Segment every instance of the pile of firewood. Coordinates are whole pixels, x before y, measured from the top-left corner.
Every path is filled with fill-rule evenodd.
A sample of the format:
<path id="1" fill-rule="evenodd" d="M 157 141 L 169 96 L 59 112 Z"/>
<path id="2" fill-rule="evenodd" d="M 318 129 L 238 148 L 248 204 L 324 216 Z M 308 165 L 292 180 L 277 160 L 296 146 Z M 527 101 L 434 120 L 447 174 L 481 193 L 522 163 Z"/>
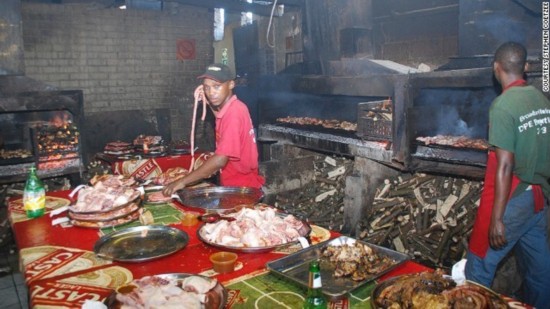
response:
<path id="1" fill-rule="evenodd" d="M 359 227 L 359 239 L 393 249 L 407 254 L 417 260 L 433 266 L 443 267 L 452 265 L 463 257 L 467 249 L 467 243 L 473 226 L 482 189 L 482 182 L 463 179 L 422 174 L 401 176 L 392 180 L 388 179 L 378 188 L 372 205 L 368 214 Z"/>
<path id="2" fill-rule="evenodd" d="M 301 219 L 328 229 L 340 232 L 343 228 L 345 184 L 345 178 L 352 172 L 353 166 L 353 160 L 342 157 L 323 157 L 319 156 L 314 162 L 314 169 L 315 175 L 313 181 L 299 189 L 280 193 L 276 197 L 274 206 Z"/>

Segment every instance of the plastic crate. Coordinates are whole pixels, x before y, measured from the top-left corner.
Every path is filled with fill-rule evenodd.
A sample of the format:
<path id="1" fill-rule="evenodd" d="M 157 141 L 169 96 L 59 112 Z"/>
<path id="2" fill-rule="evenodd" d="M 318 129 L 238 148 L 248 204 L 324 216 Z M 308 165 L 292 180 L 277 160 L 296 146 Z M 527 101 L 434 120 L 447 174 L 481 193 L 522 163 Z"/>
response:
<path id="1" fill-rule="evenodd" d="M 385 100 L 381 101 L 375 101 L 358 103 L 357 124 L 357 135 L 362 138 L 367 140 L 388 141 L 392 141 L 392 114 L 393 106 L 391 100 Z"/>

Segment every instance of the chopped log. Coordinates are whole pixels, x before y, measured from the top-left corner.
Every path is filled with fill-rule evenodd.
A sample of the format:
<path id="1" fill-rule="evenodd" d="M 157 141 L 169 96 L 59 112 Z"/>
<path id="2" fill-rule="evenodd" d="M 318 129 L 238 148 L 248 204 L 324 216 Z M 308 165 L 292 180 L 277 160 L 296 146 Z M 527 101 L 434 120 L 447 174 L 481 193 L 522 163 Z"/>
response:
<path id="1" fill-rule="evenodd" d="M 415 174 L 406 178 L 386 179 L 383 185 L 378 188 L 375 200 L 361 226 L 372 232 L 359 235 L 369 234 L 369 242 L 386 245 L 395 249 L 399 245 L 399 251 L 408 253 L 411 257 L 420 261 L 433 263 L 433 267 L 447 266 L 457 261 L 455 257 L 461 257 L 465 250 L 464 239 L 468 238 L 474 222 L 482 186 L 481 182 L 457 178 L 419 174 Z"/>

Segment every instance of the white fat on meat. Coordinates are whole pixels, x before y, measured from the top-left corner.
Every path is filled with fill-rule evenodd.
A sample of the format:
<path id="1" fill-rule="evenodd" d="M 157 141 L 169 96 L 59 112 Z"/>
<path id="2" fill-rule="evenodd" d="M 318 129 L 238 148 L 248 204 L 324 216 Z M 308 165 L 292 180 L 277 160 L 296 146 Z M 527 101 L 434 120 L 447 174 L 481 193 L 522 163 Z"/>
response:
<path id="1" fill-rule="evenodd" d="M 257 209 L 243 208 L 240 211 L 226 215 L 237 219 L 231 222 L 223 220 L 215 223 L 205 224 L 201 231 L 201 235 L 208 241 L 214 243 L 232 247 L 264 247 L 282 244 L 293 241 L 302 236 L 300 233 L 304 226 L 302 222 L 298 220 L 293 216 L 289 215 L 283 218 L 272 208 Z"/>
<path id="2" fill-rule="evenodd" d="M 165 308 L 185 308 L 196 309 L 203 308 L 207 298 L 206 294 L 217 285 L 217 280 L 194 276 L 187 277 L 181 281 L 181 288 L 176 280 L 168 280 L 159 277 L 151 276 L 134 281 L 133 284 L 138 287 L 131 292 L 126 294 L 117 294 L 116 298 L 122 304 L 120 308 L 127 309 L 142 309 Z"/>
<path id="3" fill-rule="evenodd" d="M 240 219 L 236 219 L 238 220 L 233 222 L 237 222 L 237 226 L 242 230 L 245 231 L 250 228 L 255 226 L 255 222 L 252 218 L 244 217 Z"/>
<path id="4" fill-rule="evenodd" d="M 230 236 L 234 238 L 240 239 L 244 233 L 242 229 L 236 224 L 234 223 L 235 224 L 230 224 L 229 235 Z"/>
<path id="5" fill-rule="evenodd" d="M 289 226 L 285 231 L 285 234 L 284 234 L 287 238 L 289 240 L 296 239 L 300 237 L 301 236 L 298 231 L 294 228 Z"/>
<path id="6" fill-rule="evenodd" d="M 270 208 L 268 208 L 263 212 L 263 216 L 265 220 L 270 221 L 277 219 L 280 219 L 280 217 L 277 217 L 275 210 Z"/>
<path id="7" fill-rule="evenodd" d="M 123 205 L 138 197 L 140 193 L 132 188 L 116 187 L 117 188 L 99 186 L 97 187 L 87 187 L 80 190 L 75 205 L 70 207 L 70 211 L 79 212 L 108 211 L 111 208 Z"/>
<path id="8" fill-rule="evenodd" d="M 209 279 L 197 276 L 191 276 L 182 280 L 181 283 L 182 288 L 186 291 L 193 292 L 201 294 L 205 294 L 216 286 L 217 282 L 217 279 Z"/>
<path id="9" fill-rule="evenodd" d="M 227 230 L 228 222 L 224 220 L 222 220 L 216 223 L 208 224 L 206 224 L 203 228 L 205 233 L 204 233 L 207 240 L 216 242 L 215 241 L 223 236 L 223 232 Z"/>
<path id="10" fill-rule="evenodd" d="M 250 228 L 241 238 L 241 240 L 244 246 L 249 247 L 263 247 L 268 245 L 264 239 L 265 235 L 264 234 L 260 229 L 256 228 Z"/>
<path id="11" fill-rule="evenodd" d="M 243 247 L 243 244 L 240 237 L 238 238 L 228 235 L 224 235 L 221 239 L 220 244 L 225 246 L 236 247 Z"/>
<path id="12" fill-rule="evenodd" d="M 129 202 L 128 197 L 124 196 L 116 196 L 114 200 L 113 205 L 117 206 L 125 204 Z"/>

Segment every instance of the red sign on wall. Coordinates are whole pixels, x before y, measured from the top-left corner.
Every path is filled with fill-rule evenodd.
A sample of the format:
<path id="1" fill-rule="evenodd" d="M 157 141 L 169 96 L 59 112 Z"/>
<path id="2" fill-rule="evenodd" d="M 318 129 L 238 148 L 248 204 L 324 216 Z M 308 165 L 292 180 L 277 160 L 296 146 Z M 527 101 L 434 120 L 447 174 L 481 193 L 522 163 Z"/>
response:
<path id="1" fill-rule="evenodd" d="M 191 60 L 195 59 L 196 49 L 195 51 L 195 46 L 196 44 L 194 39 L 179 39 L 181 40 L 177 40 L 177 59 L 181 61 L 184 60 Z"/>

